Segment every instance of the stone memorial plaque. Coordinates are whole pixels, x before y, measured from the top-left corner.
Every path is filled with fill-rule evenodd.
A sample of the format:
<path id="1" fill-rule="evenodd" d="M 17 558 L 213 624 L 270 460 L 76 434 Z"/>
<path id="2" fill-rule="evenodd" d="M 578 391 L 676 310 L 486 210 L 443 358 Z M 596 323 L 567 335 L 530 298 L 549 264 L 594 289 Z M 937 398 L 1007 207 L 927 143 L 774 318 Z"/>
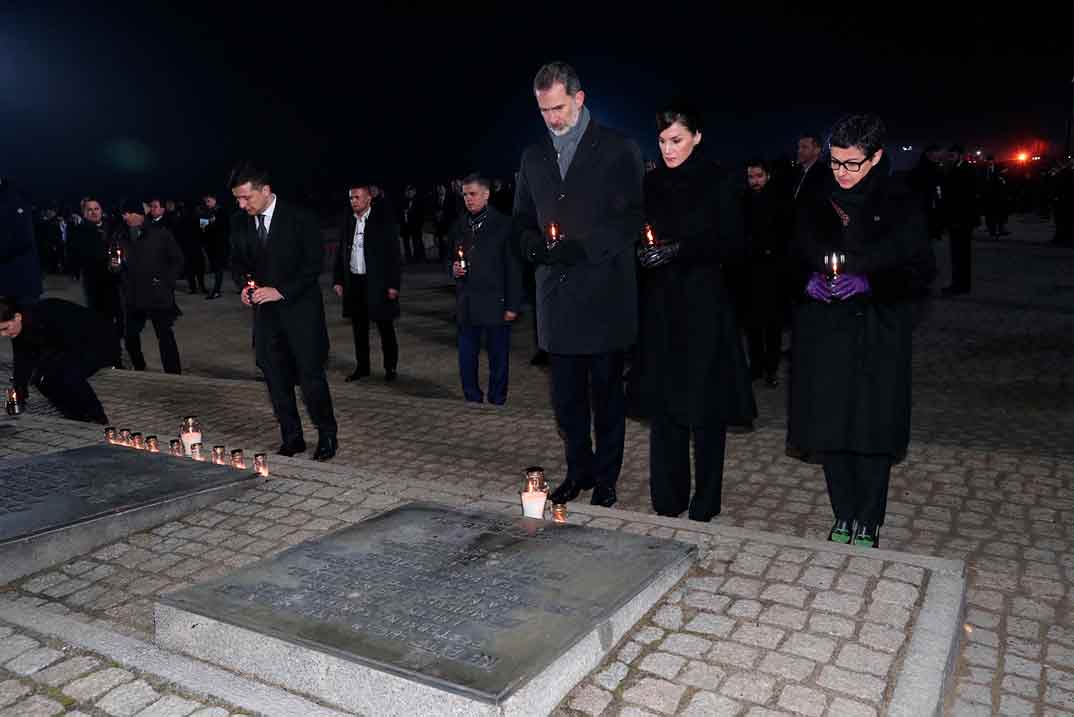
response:
<path id="1" fill-rule="evenodd" d="M 157 637 L 163 644 L 252 673 L 366 714 L 479 714 L 534 713 L 535 703 L 551 708 L 686 571 L 696 555 L 696 547 L 674 541 L 490 513 L 464 511 L 429 503 L 411 503 L 215 580 L 161 597 L 157 612 Z M 528 692 L 525 687 L 543 675 L 545 680 Z M 329 673 L 335 674 L 339 684 L 328 688 Z M 508 704 L 522 690 L 525 698 Z"/>
<path id="2" fill-rule="evenodd" d="M 256 482 L 253 473 L 216 465 L 104 444 L 27 458 L 0 461 L 0 583 L 34 572 L 146 527 L 151 527 L 223 499 Z"/>

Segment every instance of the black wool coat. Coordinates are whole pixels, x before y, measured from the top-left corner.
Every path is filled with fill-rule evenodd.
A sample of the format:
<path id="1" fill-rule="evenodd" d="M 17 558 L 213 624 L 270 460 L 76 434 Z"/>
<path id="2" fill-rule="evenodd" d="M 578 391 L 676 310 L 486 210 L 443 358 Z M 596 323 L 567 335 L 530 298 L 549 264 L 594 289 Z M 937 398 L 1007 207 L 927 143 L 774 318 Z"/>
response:
<path id="1" fill-rule="evenodd" d="M 936 270 L 920 195 L 889 175 L 886 157 L 855 187 L 847 193 L 830 178 L 824 190 L 798 209 L 796 230 L 790 251 L 795 273 L 791 289 L 797 299 L 793 312 L 793 339 L 787 452 L 810 462 L 820 462 L 828 451 L 890 456 L 896 462 L 904 457 L 908 448 L 911 408 L 911 350 L 912 304 L 932 281 Z M 827 304 L 809 299 L 804 293 L 810 274 L 823 270 L 822 257 L 833 250 L 847 254 L 846 272 L 866 275 L 872 292 Z M 850 217 L 846 227 L 832 204 L 833 199 Z"/>
<path id="2" fill-rule="evenodd" d="M 464 277 L 456 279 L 457 305 L 457 320 L 459 325 L 491 327 L 505 325 L 503 315 L 505 311 L 519 312 L 522 290 L 521 264 L 516 250 L 512 245 L 513 236 L 511 219 L 489 205 L 487 217 L 477 232 L 471 231 L 466 214 L 460 216 L 453 225 L 449 236 L 455 261 L 461 246 L 467 263 L 467 272 Z"/>
<path id="3" fill-rule="evenodd" d="M 401 274 L 401 260 L 398 241 L 399 227 L 384 205 L 374 202 L 366 222 L 363 239 L 364 243 L 363 251 L 366 265 L 366 298 L 370 320 L 377 321 L 394 320 L 400 316 L 399 299 L 388 299 L 387 292 L 389 288 L 400 290 Z M 354 289 L 351 279 L 350 264 L 356 220 L 353 212 L 348 212 L 341 222 L 339 231 L 340 242 L 333 271 L 334 283 L 344 287 L 343 313 L 348 316 Z"/>
<path id="4" fill-rule="evenodd" d="M 533 260 L 533 248 L 545 242 L 544 226 L 555 221 L 567 239 L 581 243 L 586 258 L 575 264 L 538 264 L 536 268 L 536 310 L 539 347 L 554 354 L 595 354 L 626 349 L 635 342 L 637 333 L 637 287 L 633 247 L 642 226 L 642 158 L 636 143 L 591 119 L 565 177 L 561 178 L 556 154 L 549 136 L 525 149 L 522 158 L 513 212 L 515 231 L 524 257 Z"/>
<path id="5" fill-rule="evenodd" d="M 644 269 L 640 335 L 638 345 L 639 370 L 638 405 L 643 414 L 651 416 L 667 415 L 681 425 L 750 425 L 757 413 L 746 361 L 724 273 L 727 263 L 738 265 L 746 252 L 738 185 L 711 162 L 693 154 L 677 168 L 660 167 L 645 176 L 645 212 L 659 242 L 679 242 L 680 252 L 672 262 L 656 269 Z"/>
<path id="6" fill-rule="evenodd" d="M 142 232 L 137 240 L 132 241 L 129 229 L 125 224 L 117 227 L 115 236 L 126 257 L 126 264 L 122 273 L 122 286 L 125 304 L 128 309 L 143 310 L 176 310 L 174 290 L 177 279 L 183 275 L 184 256 L 170 230 L 159 223 L 155 224 L 146 221 L 142 226 Z"/>

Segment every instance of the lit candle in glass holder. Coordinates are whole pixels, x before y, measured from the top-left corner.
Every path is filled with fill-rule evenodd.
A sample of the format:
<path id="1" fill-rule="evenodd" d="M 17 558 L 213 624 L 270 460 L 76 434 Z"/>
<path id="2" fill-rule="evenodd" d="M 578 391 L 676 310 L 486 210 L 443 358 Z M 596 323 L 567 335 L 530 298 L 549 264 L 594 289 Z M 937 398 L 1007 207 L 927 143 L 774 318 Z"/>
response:
<path id="1" fill-rule="evenodd" d="M 159 453 L 160 451 L 159 438 L 155 435 L 150 435 L 145 438 L 145 446 L 147 451 L 151 453 Z"/>
<path id="2" fill-rule="evenodd" d="M 170 455 L 180 457 L 184 455 L 182 443 L 179 439 L 171 439 L 169 443 L 169 451 Z"/>
<path id="3" fill-rule="evenodd" d="M 829 280 L 830 285 L 834 286 L 835 281 L 840 273 L 845 273 L 846 258 L 845 254 L 832 252 L 834 253 L 824 255 L 823 260 Z"/>
<path id="4" fill-rule="evenodd" d="M 191 456 L 191 449 L 193 444 L 202 442 L 202 428 L 196 416 L 187 416 L 182 420 L 179 431 L 179 437 L 182 442 L 185 454 Z"/>
<path id="5" fill-rule="evenodd" d="M 136 449 L 141 450 L 145 450 L 145 442 L 142 433 L 138 432 L 131 433 L 131 446 Z"/>
<path id="6" fill-rule="evenodd" d="M 567 508 L 566 504 L 553 504 L 551 512 L 553 522 L 558 523 L 567 523 Z"/>
<path id="7" fill-rule="evenodd" d="M 245 469 L 246 466 L 245 461 L 244 453 L 242 449 L 235 449 L 231 451 L 231 464 L 233 468 L 240 469 Z"/>
<path id="8" fill-rule="evenodd" d="M 254 292 L 256 289 L 256 283 L 252 274 L 248 272 L 245 276 L 245 290 L 247 299 L 252 305 Z"/>
<path id="9" fill-rule="evenodd" d="M 7 389 L 6 394 L 5 410 L 7 415 L 12 416 L 19 415 L 22 411 L 22 407 L 18 400 L 18 396 L 16 388 L 13 386 Z"/>
<path id="10" fill-rule="evenodd" d="M 125 259 L 122 247 L 117 244 L 113 244 L 109 249 L 109 258 L 108 268 L 111 273 L 117 273 L 121 271 L 124 265 Z"/>
<path id="11" fill-rule="evenodd" d="M 460 244 L 457 249 L 457 262 L 459 266 L 460 271 L 465 272 L 467 271 L 467 262 L 463 246 Z"/>
<path id="12" fill-rule="evenodd" d="M 651 224 L 647 223 L 643 227 L 643 241 L 646 248 L 655 248 L 658 244 L 656 237 Z"/>
<path id="13" fill-rule="evenodd" d="M 105 427 L 105 439 L 107 443 L 111 444 L 115 444 L 118 440 L 118 433 L 116 428 L 112 426 Z"/>
<path id="14" fill-rule="evenodd" d="M 124 428 L 119 430 L 119 444 L 125 446 L 131 446 L 132 434 L 129 429 Z"/>
<path id="15" fill-rule="evenodd" d="M 549 250 L 556 245 L 562 238 L 562 232 L 557 222 L 551 222 L 546 225 L 546 246 Z"/>
<path id="16" fill-rule="evenodd" d="M 534 518 L 543 518 L 548 494 L 548 489 L 543 468 L 539 466 L 534 466 L 526 469 L 526 479 L 523 490 L 520 494 L 524 516 Z"/>
<path id="17" fill-rule="evenodd" d="M 198 461 L 203 461 L 206 459 L 202 453 L 202 444 L 199 442 L 191 445 L 190 448 L 190 456 L 193 460 Z"/>
<path id="18" fill-rule="evenodd" d="M 226 465 L 226 450 L 224 445 L 215 445 L 212 449 L 212 463 L 216 465 Z"/>
<path id="19" fill-rule="evenodd" d="M 257 474 L 263 477 L 268 477 L 269 474 L 267 462 L 267 455 L 264 453 L 254 453 L 254 469 Z"/>

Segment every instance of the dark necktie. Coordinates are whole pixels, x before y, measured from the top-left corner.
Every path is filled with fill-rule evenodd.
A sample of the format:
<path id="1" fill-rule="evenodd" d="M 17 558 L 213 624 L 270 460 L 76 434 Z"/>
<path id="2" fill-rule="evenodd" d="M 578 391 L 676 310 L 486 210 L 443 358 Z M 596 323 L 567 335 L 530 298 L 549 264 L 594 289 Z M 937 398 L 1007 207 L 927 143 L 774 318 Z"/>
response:
<path id="1" fill-rule="evenodd" d="M 265 225 L 265 218 L 263 214 L 259 214 L 256 216 L 257 222 L 257 234 L 262 247 L 267 246 L 268 231 Z"/>

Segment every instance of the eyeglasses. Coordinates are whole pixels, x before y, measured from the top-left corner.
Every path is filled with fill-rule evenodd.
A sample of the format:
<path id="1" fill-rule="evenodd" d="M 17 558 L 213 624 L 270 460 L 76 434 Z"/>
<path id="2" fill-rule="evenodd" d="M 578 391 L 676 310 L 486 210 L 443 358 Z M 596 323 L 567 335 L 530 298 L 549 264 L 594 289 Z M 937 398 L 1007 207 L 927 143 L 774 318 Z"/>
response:
<path id="1" fill-rule="evenodd" d="M 830 157 L 829 162 L 830 166 L 833 171 L 838 171 L 841 167 L 846 169 L 848 172 L 855 173 L 859 172 L 864 164 L 870 161 L 872 155 L 862 160 L 853 160 L 841 161 L 833 157 Z"/>

